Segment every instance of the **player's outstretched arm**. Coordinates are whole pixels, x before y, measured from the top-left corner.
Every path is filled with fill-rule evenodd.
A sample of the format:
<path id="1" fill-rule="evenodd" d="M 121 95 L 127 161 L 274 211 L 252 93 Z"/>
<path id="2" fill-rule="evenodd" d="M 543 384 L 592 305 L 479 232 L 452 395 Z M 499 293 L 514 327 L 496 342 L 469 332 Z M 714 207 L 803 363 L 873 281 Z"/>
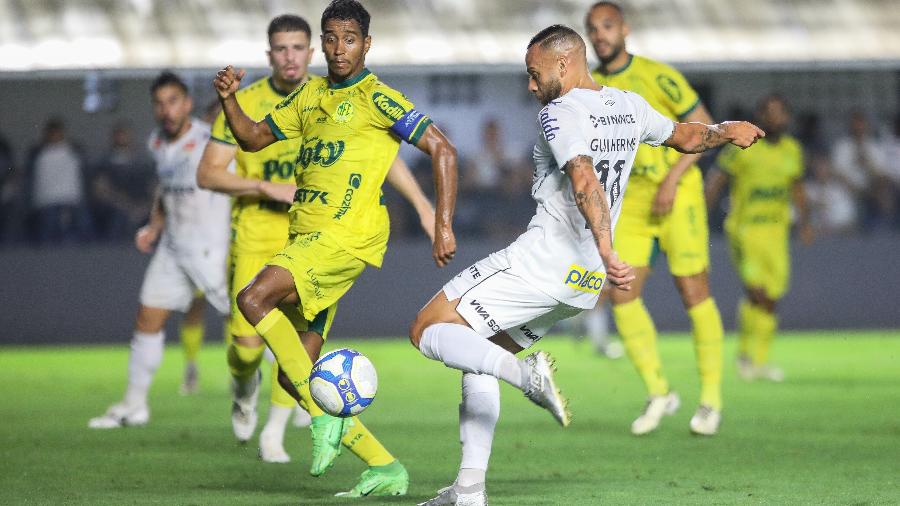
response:
<path id="1" fill-rule="evenodd" d="M 741 148 L 746 148 L 752 145 L 760 138 L 765 137 L 765 132 L 755 125 L 744 121 L 727 121 L 714 125 L 708 125 L 700 123 L 675 123 L 675 127 L 671 136 L 664 144 L 684 153 L 700 153 L 707 150 L 730 142 Z"/>
<path id="2" fill-rule="evenodd" d="M 574 158 L 565 164 L 564 170 L 570 177 L 577 206 L 592 233 L 599 253 L 607 271 L 607 279 L 618 288 L 626 291 L 632 289 L 630 284 L 635 278 L 632 267 L 620 260 L 612 246 L 612 229 L 609 205 L 602 187 L 596 178 L 591 158 L 585 155 L 581 155 Z"/>
<path id="3" fill-rule="evenodd" d="M 452 222 L 455 206 L 457 190 L 457 152 L 455 147 L 435 125 L 431 123 L 415 145 L 431 157 L 435 187 L 436 202 L 435 231 L 435 236 L 433 248 L 433 257 L 436 264 L 440 267 L 447 265 L 456 253 L 456 243 L 452 228 Z"/>
<path id="4" fill-rule="evenodd" d="M 270 127 L 265 121 L 255 122 L 244 113 L 236 99 L 235 95 L 245 74 L 244 70 L 234 71 L 236 70 L 230 65 L 218 72 L 213 82 L 214 87 L 219 97 L 225 115 L 231 128 L 233 134 L 239 145 L 244 151 L 251 152 L 258 151 L 277 141 Z"/>
<path id="5" fill-rule="evenodd" d="M 386 178 L 388 183 L 402 195 L 404 199 L 414 207 L 419 217 L 421 226 L 433 244 L 434 243 L 435 233 L 435 212 L 433 206 L 424 193 L 421 187 L 416 180 L 404 160 L 398 156 L 394 161 L 390 168 Z"/>
<path id="6" fill-rule="evenodd" d="M 228 194 L 232 196 L 247 196 L 258 197 L 291 204 L 296 188 L 295 184 L 285 183 L 277 183 L 242 177 L 228 170 L 229 166 L 234 159 L 237 147 L 213 140 L 207 143 L 198 168 L 197 177 L 197 184 L 202 188 Z"/>
<path id="7" fill-rule="evenodd" d="M 686 153 L 679 158 L 670 168 L 664 179 L 659 186 L 653 202 L 651 211 L 654 215 L 663 216 L 671 212 L 673 207 L 678 183 L 685 172 L 700 159 L 700 154 L 694 153 Z M 704 105 L 700 104 L 683 119 L 686 122 L 698 122 L 704 124 L 713 124 L 714 122 Z"/>

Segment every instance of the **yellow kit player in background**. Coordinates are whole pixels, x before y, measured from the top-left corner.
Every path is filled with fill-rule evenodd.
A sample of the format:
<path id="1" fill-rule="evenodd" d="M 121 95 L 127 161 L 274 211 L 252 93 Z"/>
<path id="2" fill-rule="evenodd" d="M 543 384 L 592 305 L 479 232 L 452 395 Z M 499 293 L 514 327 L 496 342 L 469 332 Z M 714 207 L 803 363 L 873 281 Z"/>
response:
<path id="1" fill-rule="evenodd" d="M 648 433 L 657 428 L 663 416 L 673 414 L 680 404 L 680 398 L 671 389 L 662 371 L 656 345 L 657 333 L 652 319 L 641 298 L 642 288 L 650 272 L 655 255 L 660 250 L 666 254 L 669 267 L 691 321 L 701 383 L 700 405 L 690 422 L 691 432 L 710 436 L 717 432 L 721 419 L 721 382 L 723 329 L 718 309 L 709 292 L 707 273 L 709 265 L 707 213 L 704 201 L 702 175 L 695 163 L 700 155 L 693 154 L 683 155 L 667 147 L 642 146 L 638 149 L 613 244 L 622 260 L 634 266 L 637 278 L 631 291 L 612 290 L 613 315 L 627 353 L 644 381 L 649 397 L 643 413 L 632 423 L 631 432 L 637 435 Z M 592 75 L 597 83 L 637 93 L 647 100 L 654 109 L 674 120 L 712 124 L 712 120 L 696 93 L 678 71 L 664 64 L 628 53 L 624 46 L 629 29 L 620 6 L 611 2 L 596 2 L 586 16 L 587 32 L 601 65 Z"/>
<path id="2" fill-rule="evenodd" d="M 707 185 L 707 201 L 713 207 L 722 188 L 730 182 L 730 209 L 725 224 L 734 266 L 744 286 L 746 297 L 739 302 L 738 313 L 739 345 L 738 372 L 746 380 L 762 379 L 780 382 L 784 376 L 781 369 L 768 363 L 769 348 L 777 327 L 776 304 L 788 289 L 790 265 L 789 246 L 792 197 L 798 218 L 797 223 L 801 239 L 808 244 L 813 240 L 807 217 L 807 208 L 801 180 L 804 166 L 802 148 L 798 141 L 786 133 L 790 120 L 789 106 L 781 96 L 771 95 L 762 99 L 757 110 L 758 120 L 769 135 L 761 142 L 746 150 L 723 149 L 715 163 L 720 170 L 711 173 Z"/>
<path id="3" fill-rule="evenodd" d="M 204 153 L 198 172 L 198 186 L 236 196 L 232 211 L 232 236 L 229 284 L 232 304 L 229 329 L 233 338 L 226 354 L 233 379 L 232 425 L 238 441 L 247 441 L 252 437 L 257 422 L 256 407 L 264 342 L 236 307 L 237 292 L 249 283 L 271 258 L 283 248 L 288 238 L 288 210 L 298 187 L 293 183 L 295 162 L 301 143 L 300 138 L 280 142 L 254 153 L 246 152 L 238 148 L 222 112 L 213 123 L 211 140 Z M 236 94 L 238 101 L 251 117 L 260 120 L 300 84 L 310 79 L 307 70 L 313 54 L 310 25 L 302 18 L 291 14 L 273 18 L 267 30 L 270 49 L 267 53 L 273 74 L 249 85 Z M 272 370 L 271 404 L 268 421 L 260 435 L 260 457 L 264 462 L 283 463 L 291 460 L 283 445 L 285 428 L 290 415 L 298 403 L 278 384 L 278 367 L 276 362 Z M 388 181 L 414 205 L 427 232 L 433 234 L 434 214 L 431 205 L 402 160 L 397 158 L 388 175 Z M 334 314 L 332 309 L 319 333 L 326 336 Z M 236 160 L 236 172 L 229 171 L 229 165 Z M 302 320 L 299 330 L 306 331 L 308 324 Z"/>
<path id="4" fill-rule="evenodd" d="M 316 323 L 327 317 L 367 264 L 379 267 L 386 249 L 389 227 L 387 212 L 381 201 L 381 187 L 403 139 L 432 157 L 436 181 L 437 207 L 433 256 L 440 267 L 448 263 L 456 249 L 451 225 L 456 193 L 456 150 L 443 134 L 401 94 L 382 83 L 365 68 L 365 56 L 371 44 L 368 12 L 355 0 L 335 0 L 322 13 L 322 44 L 328 67 L 328 78 L 314 78 L 299 86 L 260 122 L 245 115 L 235 95 L 244 72 L 226 66 L 213 81 L 234 136 L 244 151 L 258 151 L 280 140 L 302 138 L 296 171 L 297 188 L 290 212 L 289 242 L 237 296 L 238 308 L 273 352 L 280 367 L 279 379 L 311 413 L 316 409 L 309 394 L 308 377 L 314 360 L 318 359 L 325 335 L 312 330 Z M 316 413 L 313 422 L 313 474 L 325 472 L 338 453 L 342 436 L 358 455 L 365 451 L 377 455 L 357 486 L 345 495 L 404 495 L 408 488 L 407 472 L 356 419 L 344 419 Z M 292 321 L 298 317 L 312 322 L 309 332 L 298 333 Z"/>

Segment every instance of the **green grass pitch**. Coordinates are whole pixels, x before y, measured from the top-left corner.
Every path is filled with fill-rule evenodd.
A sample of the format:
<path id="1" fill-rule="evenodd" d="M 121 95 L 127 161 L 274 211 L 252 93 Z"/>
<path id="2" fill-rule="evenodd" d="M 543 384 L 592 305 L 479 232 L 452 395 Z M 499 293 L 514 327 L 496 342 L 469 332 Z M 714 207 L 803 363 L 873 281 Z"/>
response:
<path id="1" fill-rule="evenodd" d="M 666 336 L 659 342 L 663 363 L 672 384 L 682 395 L 683 408 L 651 435 L 639 438 L 630 435 L 627 427 L 643 406 L 643 389 L 628 359 L 611 361 L 593 356 L 588 345 L 557 336 L 540 344 L 558 358 L 560 386 L 570 399 L 575 422 L 566 430 L 508 386 L 502 388 L 503 404 L 487 483 L 492 505 L 666 504 L 900 504 L 900 332 L 849 332 L 845 333 L 785 333 L 776 341 L 774 355 L 787 372 L 786 384 L 743 383 L 734 376 L 734 339 L 726 341 L 724 422 L 719 435 L 711 439 L 690 436 L 687 425 L 697 401 L 697 378 L 691 341 L 683 335 Z M 288 465 L 263 464 L 257 459 L 255 445 L 239 446 L 231 434 L 225 361 L 222 345 L 205 346 L 201 356 L 201 393 L 190 398 L 177 395 L 182 363 L 179 348 L 169 347 L 151 394 L 150 426 L 111 431 L 89 431 L 85 423 L 121 397 L 124 387 L 127 347 L 41 348 L 0 348 L 0 504 L 344 504 L 330 495 L 351 487 L 364 466 L 347 451 L 323 478 L 309 477 L 309 431 L 289 426 L 286 447 L 294 460 Z M 454 479 L 459 457 L 457 414 L 459 374 L 419 355 L 403 340 L 334 340 L 328 347 L 351 346 L 370 356 L 380 373 L 380 394 L 363 419 L 409 470 L 412 482 L 407 498 L 362 499 L 365 504 L 415 504 Z"/>

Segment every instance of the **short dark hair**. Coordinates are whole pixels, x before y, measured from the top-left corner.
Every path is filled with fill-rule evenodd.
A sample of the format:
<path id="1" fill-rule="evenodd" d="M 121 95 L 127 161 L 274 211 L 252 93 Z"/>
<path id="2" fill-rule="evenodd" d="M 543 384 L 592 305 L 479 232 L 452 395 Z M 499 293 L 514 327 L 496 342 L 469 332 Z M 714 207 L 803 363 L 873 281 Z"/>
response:
<path id="1" fill-rule="evenodd" d="M 267 35 L 270 40 L 274 33 L 287 32 L 291 32 L 298 31 L 306 33 L 309 38 L 311 38 L 311 28 L 308 22 L 302 17 L 290 14 L 283 14 L 272 19 L 269 24 L 267 30 Z"/>
<path id="2" fill-rule="evenodd" d="M 580 35 L 574 30 L 564 25 L 556 24 L 548 27 L 537 33 L 530 41 L 527 47 L 529 49 L 536 44 L 539 44 L 543 49 L 559 43 L 565 40 L 578 44 L 579 41 L 583 47 L 584 42 Z"/>
<path id="3" fill-rule="evenodd" d="M 367 37 L 368 35 L 371 16 L 361 3 L 355 0 L 332 0 L 323 12 L 321 20 L 321 28 L 324 33 L 326 21 L 334 19 L 341 20 L 354 20 L 359 24 L 363 37 Z"/>
<path id="4" fill-rule="evenodd" d="M 150 88 L 151 94 L 154 94 L 160 87 L 171 85 L 178 87 L 185 95 L 189 94 L 188 86 L 186 84 L 177 74 L 167 70 L 160 73 L 153 81 Z"/>
<path id="5" fill-rule="evenodd" d="M 624 18 L 625 13 L 621 5 L 615 2 L 607 1 L 597 1 L 590 7 L 589 12 L 597 8 L 602 7 L 607 7 L 611 8 L 615 10 Z"/>

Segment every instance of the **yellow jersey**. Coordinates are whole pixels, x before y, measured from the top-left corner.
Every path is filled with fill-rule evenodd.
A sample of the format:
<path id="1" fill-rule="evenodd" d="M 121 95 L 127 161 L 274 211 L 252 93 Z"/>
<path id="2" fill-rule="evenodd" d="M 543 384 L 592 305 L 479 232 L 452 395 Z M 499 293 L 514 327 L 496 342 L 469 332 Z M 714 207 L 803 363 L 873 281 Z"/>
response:
<path id="1" fill-rule="evenodd" d="M 265 118 L 277 140 L 302 139 L 296 158 L 295 180 L 298 188 L 290 213 L 290 234 L 326 232 L 332 235 L 347 252 L 373 266 L 380 267 L 386 249 L 389 232 L 389 223 L 381 188 L 388 171 L 397 154 L 401 140 L 415 145 L 431 123 L 430 118 L 414 109 L 413 104 L 404 96 L 383 83 L 365 68 L 360 74 L 341 83 L 330 83 L 326 78 L 314 78 L 296 89 L 270 112 Z"/>
<path id="2" fill-rule="evenodd" d="M 731 207 L 725 225 L 727 232 L 734 233 L 747 226 L 770 225 L 787 230 L 790 224 L 790 210 L 791 192 L 794 182 L 803 174 L 803 155 L 800 143 L 791 136 L 783 135 L 775 142 L 768 139 L 762 139 L 749 148 L 743 150 L 733 145 L 727 145 L 720 153 L 716 162 L 719 167 L 731 176 Z"/>
<path id="3" fill-rule="evenodd" d="M 599 84 L 637 93 L 641 96 L 658 112 L 675 121 L 681 120 L 693 111 L 700 103 L 698 95 L 680 72 L 665 64 L 636 55 L 629 55 L 629 59 L 624 67 L 612 73 L 604 74 L 597 70 L 592 73 L 593 79 Z M 641 144 L 638 149 L 629 181 L 630 185 L 649 185 L 656 186 L 665 178 L 670 168 L 682 155 L 674 149 L 665 146 L 653 147 Z M 685 173 L 684 178 L 694 172 L 693 177 L 702 179 L 698 167 L 694 165 Z"/>
<path id="4" fill-rule="evenodd" d="M 232 209 L 232 254 L 272 255 L 284 247 L 288 237 L 288 214 L 289 204 L 253 197 L 243 196 L 234 198 Z M 300 144 L 300 138 L 288 141 L 275 143 L 255 153 L 245 152 L 238 147 L 236 154 L 236 173 L 245 178 L 282 183 L 293 183 L 295 160 Z M 262 120 L 270 110 L 282 101 L 288 95 L 275 88 L 272 79 L 268 77 L 258 80 L 237 92 L 236 99 L 247 116 L 256 121 Z M 211 140 L 237 147 L 237 143 L 225 118 L 221 111 L 212 125 Z"/>

